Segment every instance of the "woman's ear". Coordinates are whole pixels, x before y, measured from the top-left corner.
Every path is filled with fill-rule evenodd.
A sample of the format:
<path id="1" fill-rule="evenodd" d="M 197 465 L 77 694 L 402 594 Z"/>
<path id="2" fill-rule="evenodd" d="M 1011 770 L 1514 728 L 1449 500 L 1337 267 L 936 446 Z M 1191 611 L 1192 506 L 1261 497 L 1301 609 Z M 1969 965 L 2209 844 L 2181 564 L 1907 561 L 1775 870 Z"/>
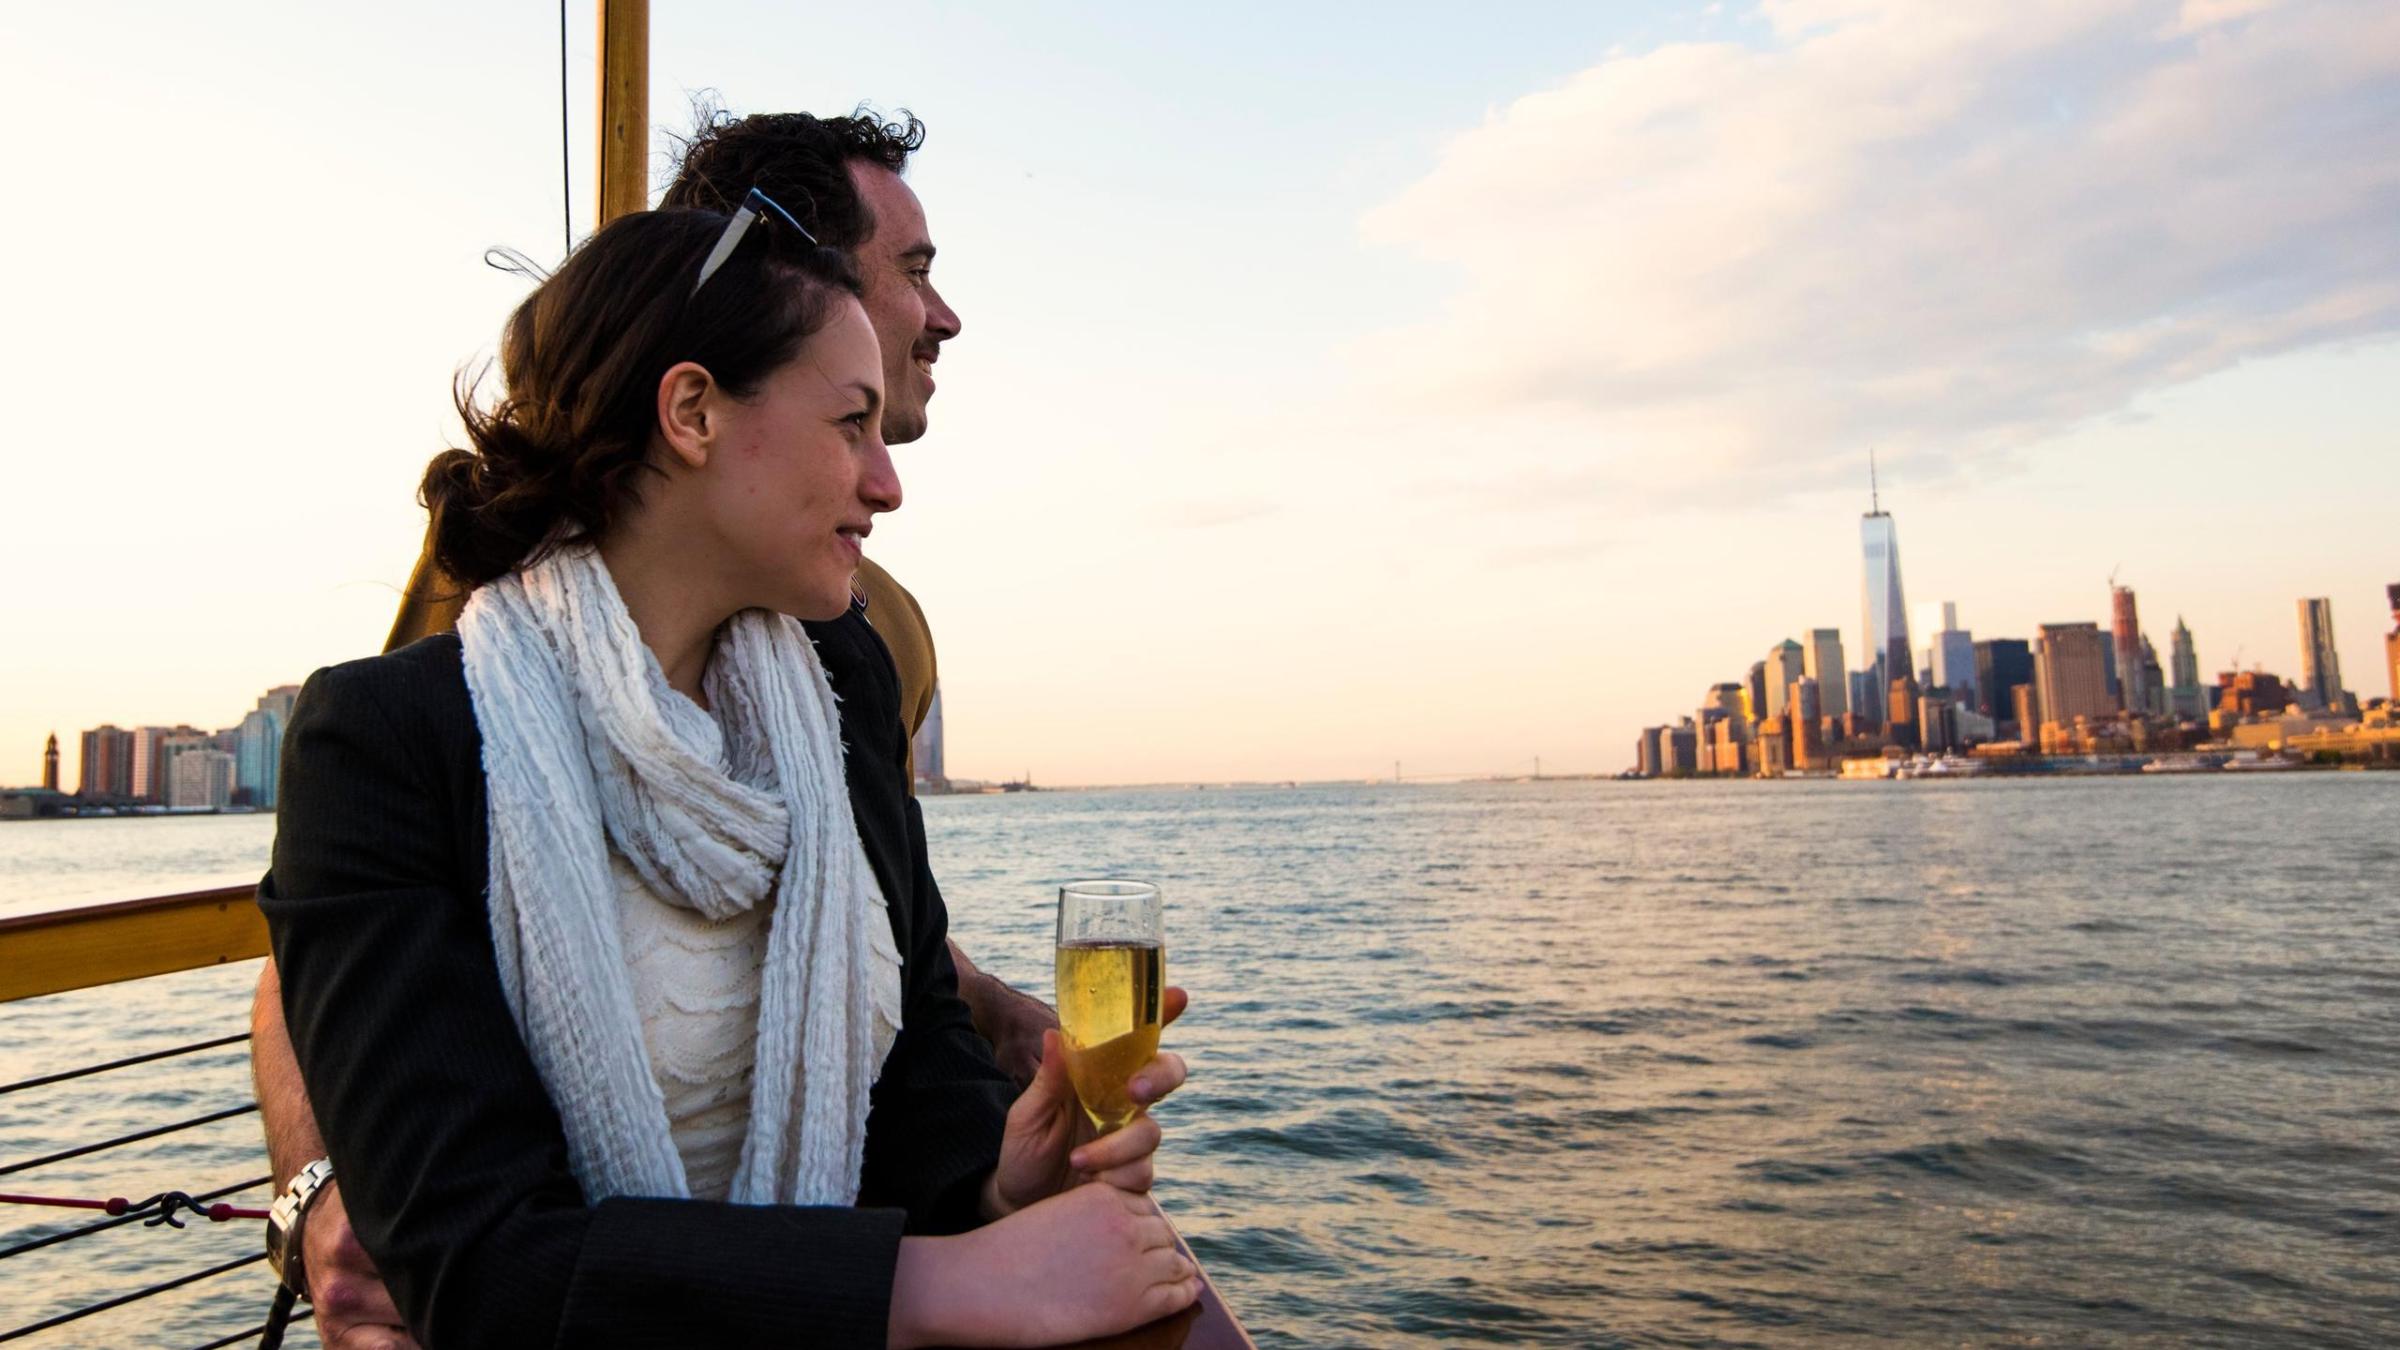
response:
<path id="1" fill-rule="evenodd" d="M 657 394 L 657 417 L 659 433 L 669 452 L 688 469 L 706 466 L 722 428 L 716 414 L 718 389 L 711 374 L 697 363 L 685 361 L 672 366 L 662 375 Z"/>

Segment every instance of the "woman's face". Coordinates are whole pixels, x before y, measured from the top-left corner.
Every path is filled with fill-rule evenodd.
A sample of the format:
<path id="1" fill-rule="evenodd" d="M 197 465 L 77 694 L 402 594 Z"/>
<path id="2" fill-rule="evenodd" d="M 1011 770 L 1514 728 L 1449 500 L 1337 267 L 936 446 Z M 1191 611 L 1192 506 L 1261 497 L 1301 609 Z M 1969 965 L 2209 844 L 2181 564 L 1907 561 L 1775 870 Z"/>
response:
<path id="1" fill-rule="evenodd" d="M 830 619 L 845 611 L 873 517 L 901 505 L 901 487 L 880 432 L 883 385 L 880 349 L 862 306 L 845 296 L 822 328 L 747 401 L 724 400 L 717 408 L 724 421 L 704 479 L 704 507 L 725 574 L 745 606 L 764 607 L 805 619 Z"/>

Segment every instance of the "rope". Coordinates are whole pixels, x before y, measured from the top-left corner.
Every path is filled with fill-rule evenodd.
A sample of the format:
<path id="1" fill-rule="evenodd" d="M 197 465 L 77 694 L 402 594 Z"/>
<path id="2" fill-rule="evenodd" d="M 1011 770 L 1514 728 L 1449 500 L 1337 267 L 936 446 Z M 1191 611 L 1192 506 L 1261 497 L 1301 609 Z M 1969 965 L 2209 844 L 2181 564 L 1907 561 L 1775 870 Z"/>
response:
<path id="1" fill-rule="evenodd" d="M 251 1103 L 188 1120 L 158 1127 L 0 1167 L 0 1177 L 69 1159 L 258 1111 L 257 1103 Z"/>
<path id="2" fill-rule="evenodd" d="M 17 1255 L 140 1221 L 146 1217 L 136 1208 L 122 1216 L 32 1240 L 0 1251 L 0 1261 Z M 192 1198 L 203 1202 L 212 1201 L 222 1196 L 254 1189 L 272 1183 L 272 1177 L 262 1177 L 217 1189 Z M 241 1217 L 246 1211 L 236 1211 L 234 1217 Z"/>
<path id="3" fill-rule="evenodd" d="M 266 1260 L 266 1253 L 262 1251 L 44 1320 L 0 1333 L 0 1342 L 6 1342 L 47 1330 L 105 1311 Z"/>
<path id="4" fill-rule="evenodd" d="M 187 1209 L 214 1222 L 224 1222 L 233 1219 L 265 1219 L 269 1212 L 263 1209 L 242 1209 L 224 1203 L 205 1205 L 181 1190 L 158 1193 L 137 1203 L 122 1197 L 99 1200 L 0 1193 L 0 1204 L 13 1204 L 102 1210 L 113 1216 L 139 1217 L 141 1211 L 157 1205 L 161 1212 L 148 1220 L 148 1226 L 169 1225 L 180 1229 L 184 1224 L 176 1216 L 178 1209 Z"/>
<path id="5" fill-rule="evenodd" d="M 214 1049 L 247 1041 L 250 1035 L 243 1033 L 207 1041 L 130 1057 L 106 1063 L 20 1081 L 0 1087 L 0 1095 L 70 1080 L 76 1078 L 172 1057 Z"/>

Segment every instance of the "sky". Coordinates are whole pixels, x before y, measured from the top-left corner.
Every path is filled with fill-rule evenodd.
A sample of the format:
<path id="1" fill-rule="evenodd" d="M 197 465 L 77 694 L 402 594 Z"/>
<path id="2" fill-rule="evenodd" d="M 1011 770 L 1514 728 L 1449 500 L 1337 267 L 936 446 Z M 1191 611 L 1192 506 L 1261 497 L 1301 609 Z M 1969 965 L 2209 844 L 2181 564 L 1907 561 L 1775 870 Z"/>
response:
<path id="1" fill-rule="evenodd" d="M 1622 769 L 1638 727 L 1679 717 L 1783 638 L 1834 625 L 1860 648 L 1858 526 L 1873 451 L 1914 611 L 1951 599 L 1977 636 L 2030 636 L 2036 623 L 2106 619 L 2108 576 L 2132 585 L 2160 650 L 2180 614 L 2210 672 L 2239 663 L 2298 673 L 2297 599 L 2330 596 L 2347 684 L 2382 696 L 2383 585 L 2400 579 L 2389 492 L 2400 416 L 2400 9 L 2379 0 L 2025 0 L 2007 5 L 1778 0 L 1769 3 L 1322 7 L 657 5 L 653 20 L 654 185 L 699 93 L 735 111 L 909 107 L 931 130 L 913 170 L 965 330 L 945 351 L 930 436 L 897 452 L 908 498 L 870 547 L 927 608 L 939 647 L 953 773 L 1061 784 L 1524 772 Z M 0 639 L 0 781 L 36 781 L 42 737 L 59 732 L 73 788 L 77 730 L 102 723 L 232 725 L 266 687 L 378 649 L 423 531 L 416 476 L 457 433 L 451 383 L 486 357 L 524 282 L 480 262 L 495 243 L 552 263 L 563 249 L 558 11 L 541 5 L 125 5 L 0 11 L 0 101 L 13 137 L 0 348 L 13 413 Z M 572 4 L 566 40 L 572 230 L 591 228 L 592 12 Z"/>

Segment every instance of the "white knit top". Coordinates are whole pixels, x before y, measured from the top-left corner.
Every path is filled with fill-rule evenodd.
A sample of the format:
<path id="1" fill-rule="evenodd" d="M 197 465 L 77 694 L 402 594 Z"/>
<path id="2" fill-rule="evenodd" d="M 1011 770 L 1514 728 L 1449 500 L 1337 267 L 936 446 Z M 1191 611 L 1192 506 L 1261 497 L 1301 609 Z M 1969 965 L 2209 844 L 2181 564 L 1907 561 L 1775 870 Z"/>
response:
<path id="1" fill-rule="evenodd" d="M 621 932 L 649 1064 L 664 1096 L 671 1134 L 684 1166 L 692 1198 L 721 1201 L 727 1199 L 748 1129 L 763 965 L 773 904 L 768 901 L 719 921 L 654 897 L 632 866 L 612 850 L 609 861 L 616 887 Z"/>

